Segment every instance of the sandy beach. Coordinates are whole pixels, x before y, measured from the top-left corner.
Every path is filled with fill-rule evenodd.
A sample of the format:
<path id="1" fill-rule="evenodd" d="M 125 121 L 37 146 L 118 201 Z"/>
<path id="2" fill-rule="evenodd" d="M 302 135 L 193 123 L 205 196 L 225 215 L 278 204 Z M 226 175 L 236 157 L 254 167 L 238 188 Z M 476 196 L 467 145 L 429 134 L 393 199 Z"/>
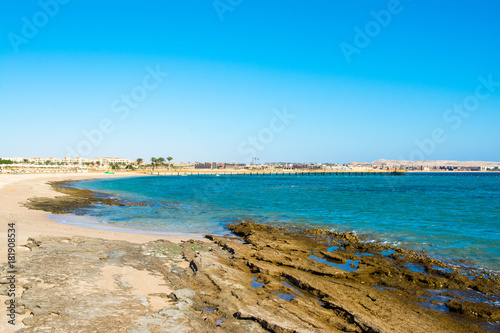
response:
<path id="1" fill-rule="evenodd" d="M 158 239 L 167 239 L 173 242 L 177 242 L 193 238 L 193 236 L 173 235 L 150 235 L 139 233 L 122 232 L 103 230 L 99 230 L 57 223 L 47 217 L 48 213 L 36 210 L 29 210 L 21 204 L 29 198 L 36 197 L 51 197 L 64 195 L 55 191 L 48 183 L 49 181 L 82 180 L 96 178 L 108 178 L 141 176 L 143 174 L 125 173 L 108 174 L 100 173 L 65 173 L 60 174 L 20 174 L 16 175 L 0 174 L 0 202 L 2 202 L 2 208 L 0 212 L 0 238 L 2 242 L 7 239 L 7 223 L 16 222 L 16 239 L 18 245 L 25 244 L 30 237 L 36 238 L 42 235 L 51 236 L 79 236 L 94 237 L 112 240 L 122 240 L 134 243 L 142 243 Z M 0 250 L 0 262 L 6 262 L 6 247 L 2 246 Z"/>
<path id="2" fill-rule="evenodd" d="M 58 223 L 47 217 L 49 213 L 38 210 L 31 210 L 22 205 L 28 198 L 39 197 L 52 197 L 65 195 L 54 190 L 48 182 L 54 181 L 81 180 L 99 178 L 134 177 L 142 174 L 120 173 L 114 174 L 92 173 L 63 173 L 59 174 L 0 174 L 0 201 L 2 205 L 0 212 L 0 245 L 0 264 L 5 265 L 7 261 L 7 234 L 8 224 L 14 222 L 16 231 L 16 244 L 17 260 L 30 249 L 25 246 L 29 238 L 40 239 L 40 237 L 88 237 L 92 238 L 127 242 L 141 244 L 160 239 L 168 240 L 173 243 L 177 243 L 191 239 L 202 239 L 202 236 L 184 235 L 151 235 L 143 233 L 124 232 L 94 229 Z M 135 270 L 130 267 L 109 266 L 99 274 L 99 285 L 102 290 L 111 291 L 116 287 L 114 282 L 117 275 L 122 276 L 129 286 L 133 286 L 132 295 L 147 295 L 162 292 L 171 292 L 168 288 L 163 287 L 163 281 L 156 276 L 152 276 L 145 271 Z M 24 326 L 21 321 L 30 315 L 18 315 L 15 328 L 4 325 L 4 320 L 0 326 L 0 332 L 12 332 Z M 149 301 L 155 308 L 164 306 L 168 303 L 163 299 L 149 295 Z M 4 303 L 8 299 L 6 295 L 0 295 L 0 302 Z M 4 318 L 7 313 L 3 307 L 1 312 Z M 144 284 L 146 282 L 148 286 L 145 291 Z M 23 282 L 22 275 L 18 281 Z"/>

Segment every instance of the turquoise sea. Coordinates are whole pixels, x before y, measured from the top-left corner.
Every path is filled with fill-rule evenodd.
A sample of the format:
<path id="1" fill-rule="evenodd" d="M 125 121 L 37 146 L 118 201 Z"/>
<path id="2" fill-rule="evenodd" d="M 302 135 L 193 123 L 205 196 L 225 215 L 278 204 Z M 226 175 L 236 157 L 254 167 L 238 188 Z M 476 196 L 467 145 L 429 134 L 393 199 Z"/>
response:
<path id="1" fill-rule="evenodd" d="M 73 183 L 72 186 L 104 192 L 125 199 L 147 202 L 150 206 L 115 206 L 95 205 L 77 212 L 93 217 L 106 226 L 113 227 L 117 226 L 171 233 L 228 234 L 226 226 L 232 223 L 251 221 L 281 226 L 326 228 L 335 231 L 353 231 L 369 240 L 417 250 L 426 250 L 431 256 L 450 261 L 459 261 L 463 264 L 490 269 L 500 270 L 500 173 L 415 173 L 402 176 L 360 175 L 304 176 L 289 175 L 243 176 L 150 176 L 91 180 Z"/>

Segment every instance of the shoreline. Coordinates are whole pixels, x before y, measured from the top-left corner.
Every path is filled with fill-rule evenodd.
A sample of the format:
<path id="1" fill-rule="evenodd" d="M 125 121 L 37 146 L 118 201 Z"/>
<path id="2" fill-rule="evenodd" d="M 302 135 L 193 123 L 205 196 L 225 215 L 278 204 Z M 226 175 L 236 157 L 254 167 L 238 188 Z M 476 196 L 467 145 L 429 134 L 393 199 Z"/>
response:
<path id="1" fill-rule="evenodd" d="M 24 204 L 33 198 L 49 198 L 60 197 L 69 198 L 74 196 L 74 192 L 66 193 L 60 189 L 73 189 L 77 192 L 84 191 L 92 192 L 93 194 L 84 193 L 82 197 L 87 198 L 94 194 L 99 195 L 98 201 L 102 201 L 102 196 L 115 197 L 103 192 L 85 190 L 73 185 L 66 187 L 65 183 L 76 184 L 81 181 L 96 179 L 158 176 L 148 174 L 127 172 L 112 174 L 106 174 L 100 173 L 43 174 L 0 175 L 0 200 L 8 206 L 0 212 L 0 237 L 6 239 L 7 216 L 21 216 L 26 218 L 20 223 L 16 222 L 18 228 L 22 229 L 17 231 L 17 240 L 18 244 L 26 243 L 28 239 L 41 235 L 54 236 L 83 236 L 96 237 L 113 240 L 120 240 L 141 243 L 157 239 L 165 239 L 177 243 L 191 239 L 206 240 L 205 233 L 177 233 L 167 232 L 123 226 L 114 226 L 99 222 L 93 223 L 94 217 L 85 215 L 78 215 L 71 212 L 67 212 L 78 219 L 82 218 L 82 222 L 60 222 L 56 216 L 66 213 L 59 211 L 52 211 L 37 207 L 27 208 Z M 491 272 L 500 275 L 500 270 L 475 263 L 473 259 L 454 259 L 446 257 L 430 255 L 435 259 L 457 267 L 461 269 Z M 382 245 L 402 246 L 386 240 L 380 240 L 377 235 L 359 234 L 367 242 L 375 242 Z M 6 253 L 4 248 L 0 248 L 0 263 L 5 262 Z M 404 249 L 415 251 L 427 251 L 402 245 Z M 409 173 L 446 173 L 451 174 L 456 172 L 424 172 L 418 171 Z M 298 227 L 298 231 L 309 228 L 315 228 L 314 224 L 304 228 Z M 275 225 L 279 227 L 287 227 L 296 228 L 292 225 Z M 29 229 L 29 233 L 23 233 L 24 229 Z M 55 206 L 51 201 L 47 206 Z M 481 173 L 479 172 L 459 172 L 463 173 Z M 343 233 L 351 230 L 342 230 Z M 70 204 L 69 209 L 74 208 Z M 19 200 L 16 204 L 15 200 Z"/>
<path id="2" fill-rule="evenodd" d="M 59 192 L 47 183 L 57 181 L 78 181 L 91 179 L 108 178 L 139 177 L 144 175 L 140 174 L 120 173 L 114 174 L 92 173 L 84 173 L 82 174 L 26 174 L 16 175 L 0 174 L 0 201 L 3 207 L 0 213 L 0 236 L 2 240 L 7 239 L 7 224 L 14 221 L 16 225 L 16 241 L 18 246 L 27 243 L 29 238 L 33 238 L 41 236 L 83 236 L 113 240 L 122 240 L 134 243 L 142 243 L 158 239 L 163 239 L 178 243 L 192 239 L 204 239 L 198 235 L 169 234 L 161 235 L 142 233 L 133 233 L 114 230 L 113 231 L 92 229 L 81 226 L 68 225 L 56 222 L 48 217 L 49 213 L 38 210 L 30 210 L 21 204 L 27 202 L 29 198 L 38 197 L 52 198 L 65 195 Z M 6 247 L 1 247 L 0 252 L 0 263 L 5 263 L 7 258 Z"/>
<path id="3" fill-rule="evenodd" d="M 143 235 L 166 239 L 172 241 L 178 242 L 178 241 L 185 241 L 191 239 L 201 240 L 205 239 L 205 234 L 201 233 L 187 233 L 165 232 L 148 229 L 142 229 L 134 227 L 116 226 L 104 223 L 88 215 L 78 215 L 71 213 L 56 214 L 48 213 L 48 218 L 59 224 L 71 226 L 76 226 L 88 229 L 122 233 L 126 234 Z"/>
<path id="4" fill-rule="evenodd" d="M 157 238 L 166 239 L 173 242 L 185 241 L 191 239 L 206 240 L 205 235 L 208 231 L 201 233 L 177 233 L 123 226 L 115 226 L 100 222 L 92 216 L 75 214 L 72 210 L 91 204 L 74 206 L 72 203 L 48 201 L 48 205 L 39 207 L 35 204 L 30 207 L 30 211 L 45 211 L 45 218 L 59 225 L 85 229 L 74 235 L 79 236 L 84 235 L 94 237 L 94 233 L 98 232 L 100 237 L 106 239 L 133 241 L 132 238 L 136 238 L 135 242 L 139 243 Z M 159 176 L 140 173 L 133 173 L 128 172 L 109 175 L 97 173 L 83 175 L 74 174 L 73 180 L 66 177 L 57 177 L 62 179 L 52 179 L 44 181 L 52 191 L 52 196 L 44 196 L 40 199 L 55 197 L 55 196 L 67 198 L 76 197 L 87 199 L 91 198 L 95 201 L 103 201 L 113 198 L 109 204 L 113 205 L 120 204 L 130 205 L 126 202 L 114 201 L 116 197 L 104 192 L 85 190 L 78 187 L 78 182 L 93 179 Z M 382 239 L 375 234 L 358 234 L 354 231 L 364 242 L 377 244 L 383 246 L 387 245 L 406 250 L 424 253 L 432 258 L 462 270 L 492 273 L 496 275 L 500 274 L 499 269 L 484 266 L 472 259 L 455 259 L 443 256 L 429 254 L 426 250 L 408 246 Z M 301 226 L 277 224 L 272 226 L 290 228 L 298 233 L 311 228 L 317 228 L 313 225 Z M 79 220 L 74 222 L 58 221 L 60 215 L 69 214 L 68 219 Z M 69 212 L 57 210 L 51 210 L 55 207 L 68 208 Z M 456 173 L 444 171 L 445 172 L 422 172 L 425 173 Z M 28 203 L 31 198 L 27 198 L 23 203 Z M 344 229 L 339 232 L 352 232 Z M 146 238 L 133 236 L 138 235 L 148 237 Z M 458 172 L 462 173 L 476 173 L 474 172 Z M 27 209 L 25 204 L 20 206 Z M 93 230 L 87 233 L 84 230 Z M 422 173 L 420 170 L 415 173 Z M 217 234 L 218 237 L 224 234 Z M 100 234 L 101 231 L 106 234 Z"/>
<path id="5" fill-rule="evenodd" d="M 364 241 L 369 243 L 374 242 L 380 245 L 388 245 L 412 251 L 424 253 L 432 258 L 453 266 L 463 270 L 478 272 L 486 272 L 500 275 L 500 266 L 491 265 L 487 265 L 479 260 L 475 257 L 460 257 L 460 255 L 453 256 L 452 254 L 445 255 L 434 252 L 429 249 L 419 246 L 418 242 L 412 243 L 402 243 L 389 235 L 383 236 L 372 230 L 365 231 L 357 234 L 356 230 L 347 228 L 340 227 L 333 229 L 327 225 L 319 226 L 312 224 L 296 226 L 295 224 L 277 223 L 270 226 L 290 228 L 299 232 L 311 228 L 322 228 L 334 231 L 345 232 L 354 232 Z M 145 233 L 148 234 L 148 229 L 142 229 L 133 227 L 121 226 L 110 226 L 110 229 L 115 229 L 119 231 L 134 233 L 135 232 L 141 234 Z M 213 233 L 213 231 L 207 230 L 203 230 L 197 233 L 192 233 L 182 234 L 188 237 L 192 235 L 198 239 L 203 238 L 206 233 Z M 70 181 L 68 185 L 72 188 L 79 191 L 87 191 L 78 187 L 78 181 Z M 107 193 L 98 191 L 94 193 L 101 198 L 111 195 Z M 60 188 L 66 186 L 65 182 L 59 182 L 52 185 Z M 96 224 L 89 223 L 90 224 L 81 226 L 96 229 Z M 151 235 L 161 234 L 161 231 L 150 230 Z M 97 229 L 106 229 L 105 225 L 97 225 Z M 217 231 L 217 236 L 222 236 L 225 234 Z M 167 235 L 177 235 L 179 234 L 166 232 Z M 426 240 L 420 240 L 420 242 L 425 244 Z M 469 175 L 467 172 L 460 172 L 464 174 Z M 164 175 L 152 175 L 159 177 Z"/>
<path id="6" fill-rule="evenodd" d="M 115 328 L 124 324 L 146 332 L 168 326 L 181 331 L 204 331 L 218 327 L 223 331 L 288 332 L 293 328 L 333 331 L 394 331 L 402 327 L 410 327 L 416 332 L 436 331 L 456 332 L 465 327 L 471 332 L 483 331 L 477 325 L 488 327 L 487 317 L 497 321 L 500 311 L 488 301 L 498 304 L 499 276 L 481 273 L 473 276 L 468 272 L 416 252 L 393 246 L 364 242 L 352 232 L 339 233 L 321 229 L 296 230 L 249 223 L 228 226 L 234 235 L 224 237 L 211 235 L 198 239 L 188 235 L 157 235 L 90 229 L 86 227 L 62 224 L 50 219 L 46 211 L 29 209 L 23 205 L 30 198 L 37 197 L 50 202 L 93 199 L 92 191 L 77 189 L 83 195 L 58 191 L 49 182 L 74 181 L 97 178 L 123 177 L 125 175 L 77 174 L 71 175 L 20 176 L 16 179 L 0 177 L 0 198 L 5 204 L 0 216 L 4 228 L 10 220 L 17 225 L 18 287 L 22 292 L 19 301 L 18 325 L 16 328 L 59 327 L 61 332 L 70 324 L 77 322 L 88 331 L 97 327 Z M 99 323 L 82 320 L 77 313 L 90 310 Z M 109 309 L 106 304 L 120 304 L 112 316 L 101 316 Z M 116 319 L 121 317 L 120 311 L 125 312 L 128 325 Z M 481 301 L 472 302 L 477 292 L 484 294 Z M 113 199 L 99 197 L 113 204 L 124 204 Z M 1 294 L 0 302 L 8 298 Z M 492 328 L 500 328 L 498 321 Z"/>

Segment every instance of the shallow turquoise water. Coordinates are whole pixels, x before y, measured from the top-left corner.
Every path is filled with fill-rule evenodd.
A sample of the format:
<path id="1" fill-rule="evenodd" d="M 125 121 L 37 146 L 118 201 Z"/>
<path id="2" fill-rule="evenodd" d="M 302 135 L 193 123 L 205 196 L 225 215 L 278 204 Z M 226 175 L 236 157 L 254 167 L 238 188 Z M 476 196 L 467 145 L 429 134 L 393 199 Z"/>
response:
<path id="1" fill-rule="evenodd" d="M 354 231 L 368 239 L 414 249 L 427 251 L 435 257 L 450 260 L 470 260 L 474 265 L 500 270 L 500 174 L 419 174 L 400 176 L 274 176 L 191 176 L 183 177 L 161 176 L 92 180 L 75 183 L 78 187 L 106 192 L 120 197 L 148 202 L 151 206 L 131 207 L 122 207 L 98 205 L 80 211 L 112 226 L 122 226 L 168 232 L 225 234 L 227 224 L 243 221 L 252 221 L 271 224 L 304 227 L 321 227 L 336 231 Z"/>

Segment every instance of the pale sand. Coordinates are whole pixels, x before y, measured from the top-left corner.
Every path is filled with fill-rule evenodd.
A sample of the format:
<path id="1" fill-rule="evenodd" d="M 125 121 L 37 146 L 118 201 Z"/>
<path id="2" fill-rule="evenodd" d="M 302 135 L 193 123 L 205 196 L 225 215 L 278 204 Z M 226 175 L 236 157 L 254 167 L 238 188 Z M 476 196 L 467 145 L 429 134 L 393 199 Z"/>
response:
<path id="1" fill-rule="evenodd" d="M 21 204 L 31 197 L 51 197 L 63 195 L 46 183 L 50 181 L 79 180 L 97 178 L 127 177 L 141 175 L 132 173 L 111 174 L 97 173 L 90 173 L 86 174 L 22 174 L 18 175 L 0 174 L 0 263 L 7 263 L 7 231 L 9 223 L 15 222 L 17 259 L 18 261 L 20 253 L 29 250 L 21 245 L 27 243 L 28 237 L 36 238 L 43 235 L 68 237 L 75 236 L 82 236 L 112 240 L 121 240 L 136 243 L 143 243 L 159 239 L 164 239 L 177 243 L 183 240 L 196 239 L 204 240 L 201 235 L 152 235 L 140 233 L 123 232 L 93 229 L 77 226 L 61 224 L 49 219 L 47 212 L 28 209 Z M 157 311 L 169 305 L 169 300 L 154 295 L 160 293 L 167 294 L 171 292 L 161 277 L 155 276 L 147 271 L 140 271 L 130 267 L 107 266 L 101 269 L 99 287 L 104 292 L 112 292 L 118 288 L 117 281 L 125 282 L 129 288 L 127 294 L 142 299 L 152 310 Z M 0 332 L 11 332 L 25 326 L 20 322 L 31 314 L 16 315 L 16 327 L 5 327 L 6 307 L 2 306 L 0 328 Z M 0 303 L 3 303 L 9 298 L 5 295 L 0 295 Z M 23 276 L 17 276 L 18 282 L 23 282 Z M 88 292 L 82 289 L 82 293 Z"/>
<path id="2" fill-rule="evenodd" d="M 196 239 L 203 239 L 201 235 L 160 235 L 92 229 L 79 226 L 60 224 L 48 218 L 48 212 L 29 210 L 21 204 L 29 198 L 34 197 L 51 197 L 63 195 L 46 183 L 50 181 L 79 180 L 97 178 L 127 177 L 141 175 L 132 173 L 120 173 L 114 174 L 94 173 L 70 174 L 21 174 L 17 175 L 5 174 L 0 174 L 0 201 L 1 205 L 0 212 L 0 262 L 7 262 L 7 235 L 8 223 L 15 222 L 16 228 L 16 242 L 18 246 L 26 243 L 28 238 L 36 238 L 41 235 L 56 236 L 82 236 L 115 240 L 122 240 L 137 243 L 143 243 L 158 239 L 165 239 L 177 243 L 183 240 Z"/>

